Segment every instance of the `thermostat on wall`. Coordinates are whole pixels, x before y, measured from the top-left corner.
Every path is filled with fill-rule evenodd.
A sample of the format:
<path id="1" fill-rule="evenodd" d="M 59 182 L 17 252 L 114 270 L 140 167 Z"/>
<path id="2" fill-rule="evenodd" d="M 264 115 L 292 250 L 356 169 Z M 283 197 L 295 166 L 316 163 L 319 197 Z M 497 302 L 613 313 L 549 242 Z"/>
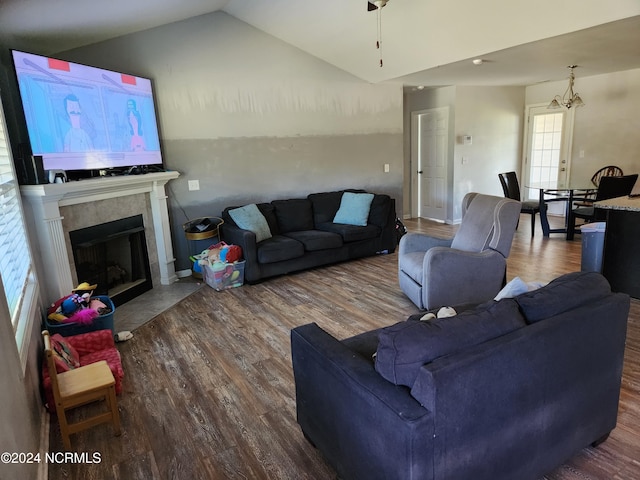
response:
<path id="1" fill-rule="evenodd" d="M 463 141 L 464 145 L 471 145 L 472 143 L 472 136 L 470 135 L 464 135 L 463 137 Z"/>

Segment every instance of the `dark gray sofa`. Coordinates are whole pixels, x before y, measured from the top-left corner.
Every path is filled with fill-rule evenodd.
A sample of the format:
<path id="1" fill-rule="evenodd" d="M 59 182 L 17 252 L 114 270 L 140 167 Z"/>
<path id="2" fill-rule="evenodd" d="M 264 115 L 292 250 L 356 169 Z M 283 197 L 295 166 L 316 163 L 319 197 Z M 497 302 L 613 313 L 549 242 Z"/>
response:
<path id="1" fill-rule="evenodd" d="M 585 447 L 603 441 L 616 424 L 630 297 L 610 291 L 609 283 L 597 272 L 577 272 L 560 277 L 539 290 L 496 302 L 492 301 L 459 313 L 456 317 L 421 323 L 420 314 L 396 325 L 339 341 L 313 323 L 291 331 L 291 343 L 298 421 L 304 433 L 344 479 L 359 479 L 536 480 Z"/>
<path id="2" fill-rule="evenodd" d="M 229 210 L 239 207 L 226 207 L 222 213 L 224 223 L 221 227 L 221 237 L 226 243 L 238 245 L 242 248 L 245 261 L 245 282 L 254 283 L 266 278 L 319 266 L 372 255 L 383 252 L 393 253 L 397 245 L 395 230 L 396 211 L 394 199 L 387 195 L 375 194 L 372 201 L 366 226 L 361 226 L 332 223 L 340 205 L 344 190 L 311 194 L 304 198 L 288 199 L 256 204 L 267 221 L 272 237 L 257 243 L 254 232 L 239 228 L 229 214 Z M 354 193 L 366 193 L 362 190 L 345 190 Z"/>

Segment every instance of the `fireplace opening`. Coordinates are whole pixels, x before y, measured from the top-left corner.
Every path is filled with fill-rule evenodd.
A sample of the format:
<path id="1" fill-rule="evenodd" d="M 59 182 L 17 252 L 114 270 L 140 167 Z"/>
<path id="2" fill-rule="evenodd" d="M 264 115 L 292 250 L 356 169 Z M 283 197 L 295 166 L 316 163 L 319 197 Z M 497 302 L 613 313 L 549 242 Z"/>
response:
<path id="1" fill-rule="evenodd" d="M 143 219 L 142 214 L 69 232 L 78 281 L 97 285 L 94 295 L 108 295 L 117 307 L 153 288 L 150 270 Z"/>

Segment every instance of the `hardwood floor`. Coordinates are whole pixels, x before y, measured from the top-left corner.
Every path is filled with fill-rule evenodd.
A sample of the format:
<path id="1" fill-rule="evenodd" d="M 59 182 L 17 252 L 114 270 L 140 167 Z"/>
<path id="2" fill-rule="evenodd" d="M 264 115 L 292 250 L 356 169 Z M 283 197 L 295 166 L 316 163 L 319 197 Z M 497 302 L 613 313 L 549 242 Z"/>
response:
<path id="1" fill-rule="evenodd" d="M 339 339 L 403 320 L 418 309 L 398 290 L 395 254 L 373 257 L 268 280 L 261 284 L 217 292 L 205 286 L 137 330 L 133 340 L 119 344 L 125 372 L 124 393 L 118 397 L 124 435 L 115 438 L 109 428 L 102 425 L 71 437 L 76 452 L 100 453 L 101 463 L 49 464 L 50 479 L 334 479 L 336 474 L 304 438 L 296 422 L 293 378 L 291 367 L 289 332 L 293 327 L 314 321 Z M 606 442 L 597 448 L 586 448 L 561 467 L 545 476 L 545 480 L 626 479 L 639 478 L 640 466 L 640 302 L 632 300 L 618 425 Z M 531 239 L 528 216 L 522 217 L 508 263 L 508 279 L 519 276 L 526 281 L 549 281 L 560 274 L 580 269 L 580 240 L 568 242 L 558 235 L 545 239 L 539 230 Z M 450 237 L 456 228 L 426 221 L 406 221 L 409 230 Z M 62 451 L 62 444 L 55 417 L 51 418 L 50 451 Z"/>

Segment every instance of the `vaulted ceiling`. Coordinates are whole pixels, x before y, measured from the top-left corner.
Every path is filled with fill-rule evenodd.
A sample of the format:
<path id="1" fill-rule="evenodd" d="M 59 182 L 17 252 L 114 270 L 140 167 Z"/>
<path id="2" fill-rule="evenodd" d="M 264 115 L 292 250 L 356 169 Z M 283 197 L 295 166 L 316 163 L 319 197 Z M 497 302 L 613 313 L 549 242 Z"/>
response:
<path id="1" fill-rule="evenodd" d="M 640 2 L 636 0 L 564 0 L 560 2 L 553 0 L 489 0 L 482 2 L 471 0 L 391 0 L 379 11 L 368 12 L 366 0 L 119 0 L 92 2 L 84 0 L 0 0 L 0 44 L 7 47 L 27 49 L 36 53 L 51 55 L 73 48 L 217 11 L 222 11 L 368 82 L 397 81 L 408 87 L 419 85 L 527 85 L 566 78 L 568 64 L 577 64 L 576 77 L 640 68 Z M 480 65 L 473 64 L 472 59 L 484 60 Z M 376 41 L 381 41 L 382 49 L 376 49 Z M 381 57 L 385 66 L 378 66 Z"/>

